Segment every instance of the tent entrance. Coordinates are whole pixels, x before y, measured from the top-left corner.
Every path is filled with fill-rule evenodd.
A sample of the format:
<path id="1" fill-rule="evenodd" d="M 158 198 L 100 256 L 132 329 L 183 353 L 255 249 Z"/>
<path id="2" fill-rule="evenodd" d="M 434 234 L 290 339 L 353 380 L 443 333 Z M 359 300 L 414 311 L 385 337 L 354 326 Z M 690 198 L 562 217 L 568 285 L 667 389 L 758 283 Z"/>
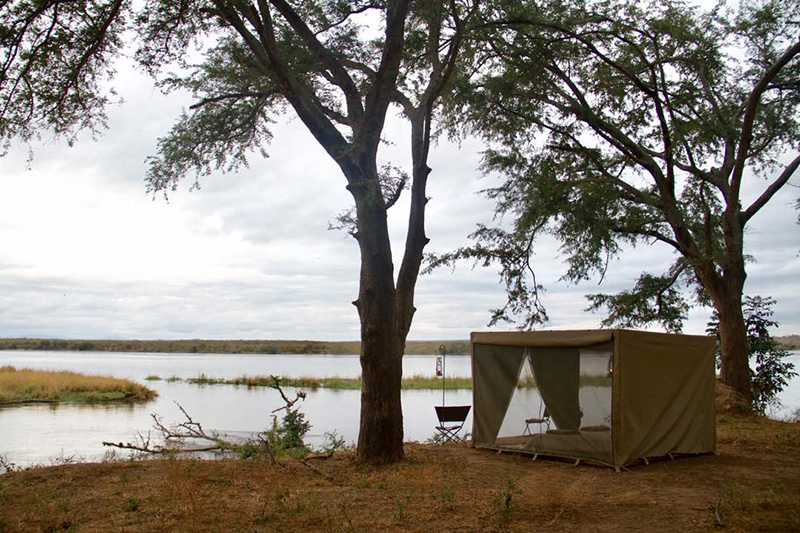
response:
<path id="1" fill-rule="evenodd" d="M 546 348 L 526 346 L 518 348 L 518 366 L 509 401 L 492 446 L 530 453 L 586 458 L 608 463 L 612 461 L 611 427 L 613 342 L 581 348 L 571 347 Z"/>

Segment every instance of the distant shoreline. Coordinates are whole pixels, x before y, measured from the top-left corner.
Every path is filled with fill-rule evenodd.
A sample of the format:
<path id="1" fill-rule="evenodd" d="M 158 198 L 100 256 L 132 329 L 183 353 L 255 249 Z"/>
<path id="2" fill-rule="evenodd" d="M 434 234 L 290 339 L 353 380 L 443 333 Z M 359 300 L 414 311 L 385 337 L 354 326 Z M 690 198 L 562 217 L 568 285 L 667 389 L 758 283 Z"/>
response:
<path id="1" fill-rule="evenodd" d="M 172 340 L 80 340 L 21 338 L 0 338 L 0 350 L 61 351 L 132 352 L 157 353 L 198 353 L 221 354 L 286 354 L 309 355 L 319 354 L 342 355 L 358 355 L 360 351 L 360 341 L 267 340 L 210 340 L 194 339 Z M 470 342 L 466 340 L 446 340 L 444 341 L 407 341 L 406 354 L 425 355 L 439 354 L 439 345 L 444 345 L 448 355 L 470 355 Z"/>
<path id="2" fill-rule="evenodd" d="M 192 339 L 170 340 L 102 340 L 15 338 L 0 338 L 0 350 L 62 351 L 131 352 L 155 353 L 252 354 L 341 355 L 358 355 L 360 351 L 360 342 L 356 341 L 269 340 L 214 340 Z M 467 355 L 471 353 L 469 340 L 444 340 L 442 341 L 407 341 L 405 353 L 417 355 L 439 355 L 439 346 L 444 345 L 448 355 Z M 773 337 L 784 350 L 800 350 L 800 334 Z"/>

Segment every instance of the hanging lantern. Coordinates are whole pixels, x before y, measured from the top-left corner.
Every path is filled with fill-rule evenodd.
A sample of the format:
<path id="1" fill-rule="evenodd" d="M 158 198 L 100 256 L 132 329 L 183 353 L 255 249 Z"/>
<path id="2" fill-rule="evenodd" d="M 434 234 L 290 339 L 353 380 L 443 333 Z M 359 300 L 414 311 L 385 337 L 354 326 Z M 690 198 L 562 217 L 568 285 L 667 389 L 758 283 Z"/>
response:
<path id="1" fill-rule="evenodd" d="M 443 373 L 442 361 L 442 357 L 437 357 L 436 360 L 436 377 L 442 377 Z"/>

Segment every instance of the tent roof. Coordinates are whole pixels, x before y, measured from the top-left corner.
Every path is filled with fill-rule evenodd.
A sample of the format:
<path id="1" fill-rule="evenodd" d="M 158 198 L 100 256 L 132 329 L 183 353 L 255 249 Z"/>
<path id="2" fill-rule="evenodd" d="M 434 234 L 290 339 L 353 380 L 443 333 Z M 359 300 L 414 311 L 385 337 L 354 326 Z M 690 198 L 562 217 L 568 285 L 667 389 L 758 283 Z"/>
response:
<path id="1" fill-rule="evenodd" d="M 515 346 L 558 347 L 577 347 L 612 341 L 614 330 L 608 329 L 606 330 L 566 330 L 532 331 L 482 332 L 471 332 L 471 343 Z"/>
<path id="2" fill-rule="evenodd" d="M 482 344 L 512 346 L 526 346 L 548 348 L 571 347 L 582 347 L 611 341 L 621 333 L 628 333 L 636 335 L 640 338 L 645 337 L 660 338 L 664 341 L 671 343 L 680 343 L 685 342 L 694 336 L 705 340 L 700 342 L 709 342 L 707 336 L 678 335 L 672 334 L 631 330 L 615 328 L 612 329 L 574 330 L 520 331 L 490 332 L 471 332 L 471 340 L 472 344 Z"/>

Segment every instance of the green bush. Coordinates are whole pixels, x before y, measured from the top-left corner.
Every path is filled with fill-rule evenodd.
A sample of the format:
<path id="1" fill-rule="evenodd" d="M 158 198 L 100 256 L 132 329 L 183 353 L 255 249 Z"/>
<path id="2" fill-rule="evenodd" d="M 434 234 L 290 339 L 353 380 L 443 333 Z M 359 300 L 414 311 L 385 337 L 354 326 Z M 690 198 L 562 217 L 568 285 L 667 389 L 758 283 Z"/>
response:
<path id="1" fill-rule="evenodd" d="M 273 427 L 267 431 L 268 440 L 274 451 L 279 453 L 299 449 L 306 449 L 304 441 L 305 436 L 311 428 L 311 424 L 305 420 L 305 415 L 297 408 L 287 408 L 284 416 L 280 424 L 277 421 L 277 416 L 273 421 Z"/>

